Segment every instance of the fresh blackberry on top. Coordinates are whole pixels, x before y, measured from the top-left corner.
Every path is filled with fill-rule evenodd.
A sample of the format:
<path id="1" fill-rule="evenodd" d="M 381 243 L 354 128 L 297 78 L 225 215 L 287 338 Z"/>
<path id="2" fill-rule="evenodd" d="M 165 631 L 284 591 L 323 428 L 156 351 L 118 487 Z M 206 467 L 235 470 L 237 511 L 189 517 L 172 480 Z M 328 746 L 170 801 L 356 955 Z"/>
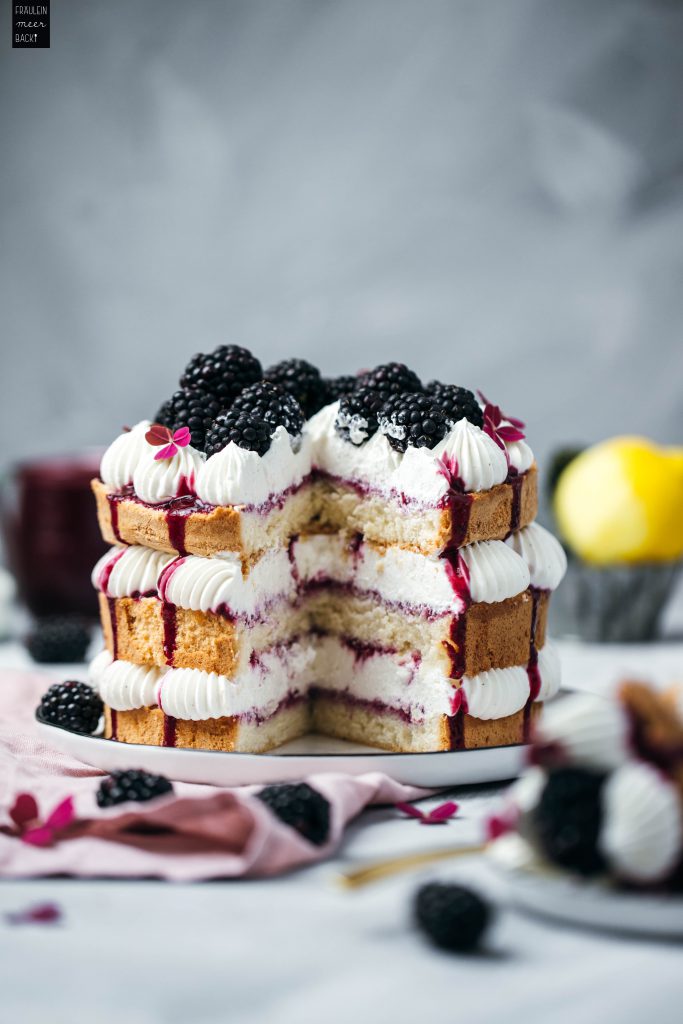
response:
<path id="1" fill-rule="evenodd" d="M 329 404 L 339 399 L 344 395 L 352 392 L 361 386 L 361 379 L 356 375 L 343 375 L 335 378 L 324 378 L 328 396 L 327 400 Z"/>
<path id="2" fill-rule="evenodd" d="M 483 412 L 474 394 L 466 388 L 454 385 L 444 384 L 435 380 L 428 383 L 425 390 L 427 394 L 439 407 L 444 414 L 450 428 L 455 423 L 464 418 L 474 425 L 482 428 L 484 421 Z"/>
<path id="3" fill-rule="evenodd" d="M 157 413 L 155 421 L 174 431 L 185 426 L 190 430 L 192 447 L 200 451 L 204 451 L 207 431 L 215 419 L 224 409 L 222 403 L 202 391 L 183 388 L 175 392 L 173 396 L 163 404 Z"/>
<path id="4" fill-rule="evenodd" d="M 314 845 L 322 845 L 328 840 L 330 829 L 330 806 L 325 797 L 306 783 L 273 785 L 265 788 L 256 795 L 283 822 L 300 833 L 305 838 Z"/>
<path id="5" fill-rule="evenodd" d="M 190 360 L 180 380 L 180 387 L 194 389 L 210 394 L 226 410 L 244 388 L 262 379 L 263 374 L 260 361 L 246 349 L 236 345 L 220 345 L 210 354 L 199 353 Z"/>
<path id="6" fill-rule="evenodd" d="M 405 452 L 409 446 L 419 448 L 424 447 L 432 449 L 441 441 L 447 432 L 448 427 L 445 416 L 436 403 L 428 396 L 418 393 L 396 394 L 389 397 L 384 404 L 378 417 L 380 430 L 386 435 L 391 447 L 400 452 Z"/>
<path id="7" fill-rule="evenodd" d="M 79 663 L 84 660 L 91 638 L 90 631 L 80 620 L 56 616 L 42 619 L 36 623 L 26 639 L 26 647 L 32 659 L 39 663 Z"/>
<path id="8" fill-rule="evenodd" d="M 92 734 L 96 729 L 103 711 L 103 702 L 93 688 L 85 683 L 73 680 L 68 680 L 62 683 L 53 684 L 42 697 L 38 710 L 39 717 L 46 722 L 63 727 L 77 733 Z"/>
<path id="9" fill-rule="evenodd" d="M 291 358 L 280 362 L 266 369 L 264 375 L 265 379 L 279 385 L 299 403 L 307 419 L 313 415 L 329 401 L 326 383 L 322 378 L 318 369 L 308 361 L 296 358 Z"/>
<path id="10" fill-rule="evenodd" d="M 602 793 L 606 777 L 601 773 L 575 767 L 556 769 L 549 777 L 534 813 L 533 824 L 538 841 L 550 861 L 584 876 L 592 876 L 606 869 L 604 858 L 597 844 L 602 822 Z"/>
<path id="11" fill-rule="evenodd" d="M 98 806 L 104 808 L 127 802 L 144 802 L 163 795 L 174 792 L 172 784 L 166 777 L 141 770 L 131 769 L 114 771 L 100 783 L 96 796 Z"/>
<path id="12" fill-rule="evenodd" d="M 382 364 L 362 375 L 360 382 L 363 386 L 370 387 L 383 394 L 385 398 L 397 394 L 422 392 L 423 386 L 418 376 L 403 363 L 390 362 L 386 364 Z"/>
<path id="13" fill-rule="evenodd" d="M 222 414 L 216 419 L 207 433 L 205 451 L 209 457 L 221 451 L 228 446 L 231 441 L 241 448 L 246 450 L 253 451 L 262 457 L 269 450 L 271 442 L 271 435 L 275 428 L 260 417 L 255 417 L 248 413 L 231 409 L 229 412 Z"/>
<path id="14" fill-rule="evenodd" d="M 361 387 L 351 393 L 341 397 L 335 424 L 335 430 L 343 439 L 356 446 L 362 445 L 378 431 L 378 416 L 384 404 L 384 397 L 380 392 L 368 387 Z"/>
<path id="15" fill-rule="evenodd" d="M 297 400 L 280 385 L 267 381 L 262 381 L 248 387 L 240 394 L 233 404 L 231 411 L 243 413 L 271 425 L 271 434 L 279 425 L 284 426 L 290 436 L 295 437 L 301 433 L 304 423 L 304 414 Z"/>

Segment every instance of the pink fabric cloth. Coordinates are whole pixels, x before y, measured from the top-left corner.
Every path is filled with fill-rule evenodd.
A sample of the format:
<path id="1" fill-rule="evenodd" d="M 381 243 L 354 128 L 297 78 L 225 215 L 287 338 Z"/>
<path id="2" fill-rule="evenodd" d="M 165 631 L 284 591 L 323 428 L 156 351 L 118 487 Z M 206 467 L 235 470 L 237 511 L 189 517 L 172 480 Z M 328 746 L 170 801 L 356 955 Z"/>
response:
<path id="1" fill-rule="evenodd" d="M 241 876 L 268 876 L 323 859 L 337 846 L 346 824 L 368 805 L 397 803 L 425 795 L 424 791 L 402 785 L 377 772 L 354 778 L 341 774 L 321 774 L 305 780 L 326 797 L 331 806 L 331 835 L 324 847 L 315 847 L 275 817 L 254 795 L 260 787 L 228 789 L 174 782 L 174 795 L 141 804 L 129 804 L 100 811 L 94 796 L 103 773 L 51 748 L 38 734 L 33 718 L 36 705 L 51 680 L 36 673 L 0 672 L 0 877 L 25 877 L 61 874 L 84 877 L 151 877 L 182 881 Z M 74 798 L 76 820 L 51 847 L 35 847 L 20 841 L 9 813 L 18 794 L 30 792 L 37 801 L 43 819 L 68 795 Z"/>

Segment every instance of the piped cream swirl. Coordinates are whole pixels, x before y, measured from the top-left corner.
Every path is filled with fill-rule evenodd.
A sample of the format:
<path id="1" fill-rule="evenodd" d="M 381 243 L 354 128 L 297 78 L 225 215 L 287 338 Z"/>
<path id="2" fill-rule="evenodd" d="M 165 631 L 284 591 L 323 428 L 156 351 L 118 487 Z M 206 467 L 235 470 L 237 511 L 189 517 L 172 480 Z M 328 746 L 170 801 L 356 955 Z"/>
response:
<path id="1" fill-rule="evenodd" d="M 103 482 L 108 486 L 116 489 L 120 489 L 133 483 L 134 472 L 142 452 L 149 447 L 145 439 L 145 435 L 151 425 L 149 420 L 143 420 L 137 424 L 129 431 L 125 431 L 115 439 L 105 452 L 102 458 L 100 466 L 100 475 Z"/>
<path id="2" fill-rule="evenodd" d="M 505 543 L 521 557 L 529 568 L 531 585 L 540 589 L 554 590 L 558 587 L 566 572 L 567 562 L 565 553 L 561 545 L 551 533 L 540 525 L 534 523 L 508 536 Z"/>

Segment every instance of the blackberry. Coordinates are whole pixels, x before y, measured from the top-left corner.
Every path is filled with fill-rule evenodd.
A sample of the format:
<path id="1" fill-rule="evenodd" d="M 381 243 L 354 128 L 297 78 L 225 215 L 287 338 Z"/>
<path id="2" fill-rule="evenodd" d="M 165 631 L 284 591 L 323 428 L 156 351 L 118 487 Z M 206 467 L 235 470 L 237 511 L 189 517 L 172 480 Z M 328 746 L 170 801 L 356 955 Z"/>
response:
<path id="1" fill-rule="evenodd" d="M 220 345 L 210 354 L 200 353 L 194 356 L 188 364 L 180 380 L 181 388 L 187 388 L 204 392 L 219 402 L 222 408 L 227 409 L 243 389 L 261 379 L 263 375 L 260 361 L 246 349 L 235 345 Z"/>
<path id="2" fill-rule="evenodd" d="M 265 455 L 270 446 L 273 427 L 263 420 L 239 411 L 232 410 L 217 417 L 207 433 L 205 450 L 208 457 L 224 449 L 232 441 L 241 448 L 256 452 L 261 456 Z"/>
<path id="3" fill-rule="evenodd" d="M 417 924 L 439 948 L 457 952 L 469 952 L 477 947 L 492 917 L 490 906 L 475 892 L 465 887 L 451 883 L 434 883 L 424 884 L 417 892 L 414 904 L 414 913 Z"/>
<path id="4" fill-rule="evenodd" d="M 90 631 L 80 620 L 60 617 L 49 617 L 38 621 L 26 639 L 26 647 L 32 659 L 39 663 L 78 663 L 83 662 L 90 642 Z"/>
<path id="5" fill-rule="evenodd" d="M 305 783 L 268 786 L 256 795 L 281 821 L 293 828 L 314 845 L 321 846 L 327 841 L 330 831 L 330 806 L 327 800 L 317 791 Z"/>
<path id="6" fill-rule="evenodd" d="M 380 392 L 368 387 L 360 387 L 352 393 L 342 396 L 335 422 L 335 430 L 344 440 L 358 446 L 364 444 L 378 430 L 378 415 L 384 404 L 384 398 Z"/>
<path id="7" fill-rule="evenodd" d="M 173 431 L 184 426 L 189 428 L 191 435 L 191 445 L 199 451 L 204 451 L 207 431 L 213 422 L 223 410 L 222 404 L 207 394 L 198 390 L 180 389 L 159 408 L 155 422 L 160 423 Z"/>
<path id="8" fill-rule="evenodd" d="M 386 364 L 382 364 L 362 375 L 360 383 L 382 393 L 386 398 L 394 394 L 423 392 L 423 386 L 417 375 L 404 364 L 392 362 Z"/>
<path id="9" fill-rule="evenodd" d="M 325 378 L 325 383 L 327 390 L 327 401 L 330 403 L 339 399 L 344 395 L 352 392 L 358 388 L 361 384 L 360 377 L 353 375 L 344 375 L 334 378 Z"/>
<path id="10" fill-rule="evenodd" d="M 144 802 L 174 791 L 172 784 L 166 777 L 141 770 L 130 769 L 114 771 L 100 783 L 96 796 L 98 806 L 104 808 L 127 802 Z"/>
<path id="11" fill-rule="evenodd" d="M 598 847 L 598 839 L 602 818 L 601 798 L 605 775 L 580 768 L 562 768 L 553 771 L 549 777 L 533 815 L 533 822 L 536 838 L 550 861 L 586 877 L 597 874 L 605 869 L 605 863 Z"/>
<path id="12" fill-rule="evenodd" d="M 426 387 L 426 392 L 444 414 L 450 426 L 464 417 L 471 423 L 481 428 L 484 422 L 483 412 L 476 399 L 474 394 L 468 389 L 454 385 L 443 384 L 438 381 L 431 381 Z"/>
<path id="13" fill-rule="evenodd" d="M 434 448 L 447 432 L 447 422 L 443 413 L 430 397 L 423 394 L 395 394 L 388 398 L 383 406 L 379 416 L 380 429 L 387 437 L 390 444 L 396 451 L 405 452 L 408 446 Z"/>
<path id="14" fill-rule="evenodd" d="M 63 727 L 73 732 L 91 735 L 97 727 L 103 711 L 103 702 L 93 688 L 85 683 L 72 680 L 68 680 L 62 683 L 53 684 L 42 697 L 38 710 L 39 717 L 46 722 Z"/>
<path id="15" fill-rule="evenodd" d="M 265 379 L 279 385 L 298 402 L 307 418 L 313 415 L 329 401 L 327 387 L 317 368 L 307 361 L 302 359 L 292 358 L 278 363 L 266 369 L 264 375 Z"/>
<path id="16" fill-rule="evenodd" d="M 238 412 L 263 421 L 272 426 L 271 433 L 279 425 L 283 425 L 291 436 L 297 436 L 301 433 L 304 423 L 304 414 L 297 400 L 281 386 L 268 381 L 262 381 L 248 387 L 240 394 L 233 404 L 230 412 Z"/>

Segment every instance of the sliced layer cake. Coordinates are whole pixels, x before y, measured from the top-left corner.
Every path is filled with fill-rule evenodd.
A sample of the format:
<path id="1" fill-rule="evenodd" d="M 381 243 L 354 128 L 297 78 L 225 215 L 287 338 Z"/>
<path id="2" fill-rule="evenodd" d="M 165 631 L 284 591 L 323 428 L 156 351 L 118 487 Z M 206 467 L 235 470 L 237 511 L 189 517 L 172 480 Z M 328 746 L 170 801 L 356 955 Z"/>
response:
<path id="1" fill-rule="evenodd" d="M 564 553 L 552 536 L 533 522 L 536 512 L 536 468 L 518 424 L 462 388 L 422 384 L 402 364 L 389 364 L 366 375 L 338 401 L 316 408 L 333 390 L 322 385 L 311 399 L 312 367 L 300 374 L 295 360 L 286 372 L 274 367 L 270 379 L 283 381 L 306 403 L 307 423 L 293 397 L 274 383 L 249 384 L 208 425 L 191 428 L 204 440 L 203 453 L 190 443 L 185 424 L 159 414 L 155 426 L 145 421 L 116 440 L 103 459 L 100 480 L 93 482 L 103 536 L 115 545 L 94 569 L 93 582 L 99 590 L 106 649 L 93 666 L 93 679 L 107 707 L 107 735 L 125 741 L 238 750 L 265 750 L 310 729 L 395 750 L 438 750 L 522 742 L 530 720 L 559 687 L 559 666 L 553 650 L 545 641 L 548 598 L 565 571 Z M 187 389 L 175 407 L 202 411 L 200 392 Z M 228 346 L 222 374 L 229 382 L 231 358 Z"/>

